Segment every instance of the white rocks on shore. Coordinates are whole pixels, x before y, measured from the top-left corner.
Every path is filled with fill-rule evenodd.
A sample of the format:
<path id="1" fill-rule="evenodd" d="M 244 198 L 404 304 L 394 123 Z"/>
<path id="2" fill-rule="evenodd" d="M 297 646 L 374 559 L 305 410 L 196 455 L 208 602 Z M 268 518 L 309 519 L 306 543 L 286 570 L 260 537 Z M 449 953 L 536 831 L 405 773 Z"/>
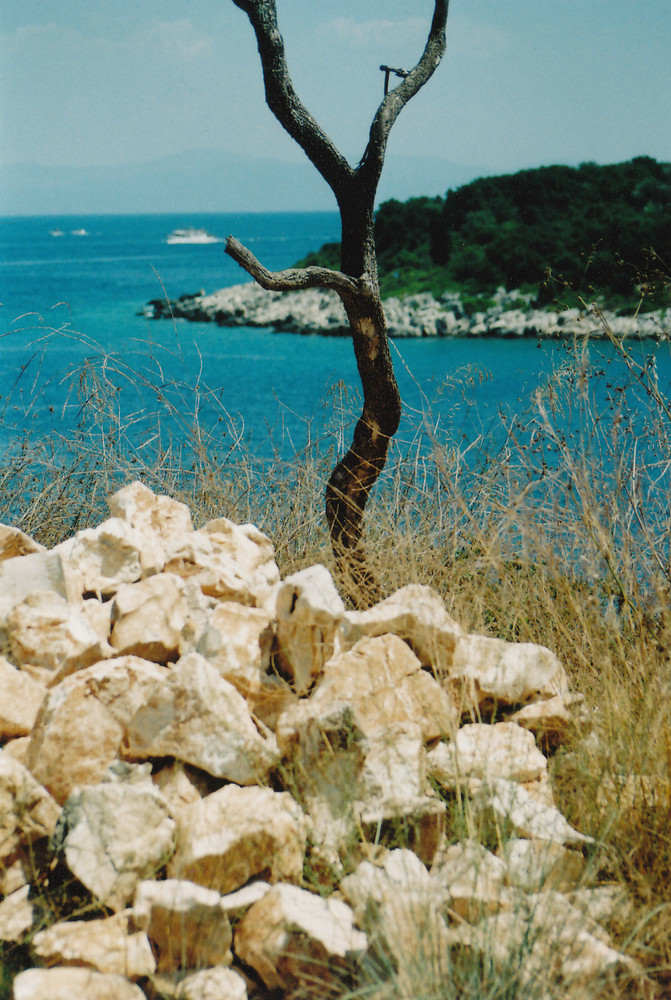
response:
<path id="1" fill-rule="evenodd" d="M 577 309 L 555 311 L 530 308 L 528 296 L 516 291 L 508 292 L 501 287 L 492 297 L 494 304 L 485 311 L 466 315 L 457 293 L 447 293 L 437 300 L 431 293 L 420 293 L 403 298 L 389 297 L 384 302 L 388 333 L 392 338 L 461 336 L 534 337 L 605 337 L 604 321 L 618 337 L 634 336 L 665 340 L 671 329 L 671 309 L 632 316 L 618 316 L 609 310 L 581 312 Z M 281 292 L 267 291 L 252 282 L 229 287 L 207 295 L 201 292 L 174 300 L 152 300 L 143 311 L 150 318 L 180 318 L 201 322 L 214 322 L 221 326 L 266 327 L 278 332 L 335 336 L 349 334 L 349 326 L 341 301 L 334 291 L 321 289 Z M 526 298 L 527 306 L 519 308 Z"/>

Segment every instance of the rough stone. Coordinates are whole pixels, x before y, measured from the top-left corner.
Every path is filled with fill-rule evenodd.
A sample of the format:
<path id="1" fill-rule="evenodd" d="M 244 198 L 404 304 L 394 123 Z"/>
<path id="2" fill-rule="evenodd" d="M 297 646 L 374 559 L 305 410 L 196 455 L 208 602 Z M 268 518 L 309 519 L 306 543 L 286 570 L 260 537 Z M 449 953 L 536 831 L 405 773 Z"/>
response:
<path id="1" fill-rule="evenodd" d="M 182 968 L 200 968 L 217 965 L 230 965 L 232 960 L 231 950 L 232 933 L 229 919 L 222 907 L 222 897 L 215 891 L 184 880 L 168 879 L 163 881 L 143 881 L 137 886 L 133 907 L 133 918 L 136 926 L 145 931 L 155 947 L 158 969 L 162 971 L 176 971 Z"/>
<path id="2" fill-rule="evenodd" d="M 279 587 L 276 600 L 278 657 L 280 668 L 290 681 L 297 694 L 306 694 L 323 669 L 324 665 L 334 653 L 337 627 L 345 612 L 345 606 L 336 589 L 329 571 L 323 565 L 314 565 L 286 578 Z"/>
<path id="3" fill-rule="evenodd" d="M 150 975 L 155 971 L 156 965 L 147 935 L 141 931 L 129 931 L 129 911 L 125 911 L 104 919 L 82 920 L 59 922 L 36 934 L 32 943 L 33 953 L 48 967 L 57 966 L 74 966 L 92 968 L 104 973 L 117 974 L 132 979 Z"/>
<path id="4" fill-rule="evenodd" d="M 52 672 L 51 684 L 57 683 L 69 674 L 100 661 L 111 655 L 112 651 L 107 643 L 102 642 L 82 610 L 71 605 L 56 593 L 43 591 L 32 593 L 15 605 L 6 620 L 6 629 L 12 657 L 17 664 L 29 664 L 45 668 Z"/>
<path id="5" fill-rule="evenodd" d="M 13 1000 L 145 1000 L 145 996 L 141 989 L 121 975 L 102 973 L 92 969 L 63 967 L 50 969 L 29 969 L 16 975 L 13 985 Z"/>
<path id="6" fill-rule="evenodd" d="M 85 787 L 73 793 L 67 801 L 53 838 L 54 849 L 62 854 L 71 872 L 108 907 L 118 912 L 129 903 L 139 882 L 152 876 L 166 861 L 172 852 L 175 823 L 169 816 L 167 807 L 154 787 L 148 774 L 131 771 L 130 780 L 110 780 L 98 785 Z"/>
<path id="7" fill-rule="evenodd" d="M 134 529 L 144 534 L 152 534 L 158 536 L 162 543 L 167 544 L 193 531 L 190 511 L 186 505 L 165 495 L 156 495 L 146 486 L 139 481 L 135 481 L 119 490 L 109 498 L 108 503 L 112 516 L 124 520 Z"/>
<path id="8" fill-rule="evenodd" d="M 247 700 L 251 710 L 259 699 L 261 690 L 267 680 L 265 673 L 270 664 L 270 656 L 273 639 L 272 617 L 265 610 L 228 601 L 220 601 L 208 617 L 206 625 L 195 641 L 195 650 L 207 659 L 217 670 L 223 678 L 234 685 Z"/>
<path id="9" fill-rule="evenodd" d="M 551 889 L 561 892 L 567 892 L 575 888 L 583 876 L 586 868 L 586 860 L 580 852 L 568 849 L 555 842 L 520 839 L 512 839 L 503 843 L 498 853 L 506 865 L 506 878 L 509 885 L 531 893 Z"/>
<path id="10" fill-rule="evenodd" d="M 199 801 L 202 795 L 197 786 L 185 769 L 183 762 L 175 761 L 174 763 L 158 770 L 152 774 L 152 780 L 171 810 L 171 815 L 175 816 L 179 809 L 194 802 Z"/>
<path id="11" fill-rule="evenodd" d="M 535 702 L 525 706 L 510 717 L 511 721 L 529 730 L 541 744 L 555 748 L 569 740 L 577 727 L 587 722 L 588 712 L 586 708 L 584 696 L 572 694 L 559 694 L 549 699 Z"/>
<path id="12" fill-rule="evenodd" d="M 45 547 L 37 542 L 18 528 L 0 523 L 0 563 L 9 559 L 31 554 L 45 552 Z"/>
<path id="13" fill-rule="evenodd" d="M 29 844 L 41 838 L 50 836 L 53 832 L 60 814 L 60 808 L 49 793 L 42 787 L 25 766 L 5 752 L 0 750 L 0 858 L 9 858 L 21 844 Z"/>
<path id="14" fill-rule="evenodd" d="M 340 629 L 340 643 L 347 649 L 364 636 L 372 637 L 390 633 L 398 636 L 408 643 L 419 659 L 422 667 L 431 667 L 437 676 L 442 676 L 450 670 L 457 641 L 463 635 L 462 628 L 449 616 L 440 597 L 431 587 L 413 584 L 402 588 L 385 600 L 363 612 L 349 611 L 344 615 Z"/>
<path id="15" fill-rule="evenodd" d="M 275 886 L 249 910 L 235 930 L 235 953 L 259 974 L 268 987 L 290 989 L 309 986 L 313 993 L 323 994 L 330 988 L 337 988 L 339 971 L 346 971 L 348 960 L 360 956 L 367 948 L 367 936 L 355 929 L 353 914 L 349 906 L 340 900 L 332 898 L 324 899 L 292 885 L 281 884 Z"/>
<path id="16" fill-rule="evenodd" d="M 35 918 L 35 907 L 29 898 L 30 886 L 24 885 L 4 897 L 0 903 L 0 941 L 15 942 L 20 942 L 31 928 Z"/>
<path id="17" fill-rule="evenodd" d="M 228 785 L 180 811 L 177 818 L 176 851 L 168 866 L 168 877 L 187 879 L 224 894 L 232 892 L 255 878 L 266 876 L 273 882 L 282 880 L 294 882 L 301 878 L 308 828 L 308 820 L 289 793 L 279 793 L 263 787 L 240 787 Z"/>
<path id="18" fill-rule="evenodd" d="M 247 1000 L 248 993 L 245 980 L 237 971 L 220 967 L 205 969 L 185 975 L 181 973 L 169 975 L 163 974 L 152 977 L 150 996 L 152 1000 Z"/>
<path id="19" fill-rule="evenodd" d="M 73 604 L 77 602 L 81 596 L 76 583 L 60 555 L 56 550 L 49 552 L 42 552 L 10 558 L 0 563 L 0 622 L 4 625 L 4 621 L 14 605 L 33 593 L 46 591 L 53 592 Z M 4 641 L 5 635 L 3 627 L 1 636 Z"/>
<path id="20" fill-rule="evenodd" d="M 225 518 L 220 518 L 207 524 L 200 530 L 168 544 L 166 570 L 184 578 L 194 578 L 205 595 L 265 609 L 274 613 L 274 597 L 279 578 L 272 542 L 253 525 L 237 525 Z"/>
<path id="21" fill-rule="evenodd" d="M 463 704 L 464 709 L 471 707 L 477 710 L 488 703 L 511 705 L 535 700 L 548 699 L 558 694 L 568 694 L 568 681 L 558 658 L 547 648 L 529 643 L 509 643 L 504 640 L 477 635 L 465 635 L 458 638 L 447 680 L 448 687 Z"/>
<path id="22" fill-rule="evenodd" d="M 506 864 L 475 841 L 467 841 L 449 846 L 441 858 L 440 864 L 432 868 L 432 875 L 447 891 L 451 910 L 470 923 L 474 923 L 486 915 L 511 907 L 513 903 L 513 895 L 506 885 Z"/>
<path id="23" fill-rule="evenodd" d="M 144 704 L 136 713 L 127 726 L 128 753 L 136 757 L 151 757 L 171 755 L 205 770 L 212 775 L 242 784 L 253 784 L 262 779 L 280 758 L 274 734 L 267 732 L 262 736 L 252 718 L 245 701 L 235 688 L 221 677 L 215 668 L 199 654 L 193 653 L 181 658 L 147 693 Z"/>
<path id="24" fill-rule="evenodd" d="M 462 726 L 456 733 L 452 742 L 439 744 L 427 754 L 429 776 L 446 788 L 453 789 L 460 785 L 467 785 L 471 779 L 493 780 L 499 777 L 518 782 L 528 782 L 540 779 L 547 771 L 547 760 L 537 748 L 532 734 L 514 723 L 502 722 L 491 725 L 474 723 Z"/>
<path id="25" fill-rule="evenodd" d="M 31 732 L 41 704 L 47 692 L 47 687 L 16 668 L 0 655 L 0 689 L 2 696 L 0 703 L 0 743 L 21 736 L 26 736 Z"/>
<path id="26" fill-rule="evenodd" d="M 188 610 L 184 580 L 172 574 L 163 573 L 132 584 L 122 585 L 117 591 L 112 605 L 110 642 L 119 653 L 136 655 L 150 661 L 165 664 L 178 658 L 182 633 L 188 618 Z"/>
<path id="27" fill-rule="evenodd" d="M 488 814 L 492 815 L 497 823 L 509 824 L 518 837 L 549 841 L 561 844 L 588 844 L 594 842 L 593 838 L 583 834 L 574 829 L 557 809 L 543 804 L 532 797 L 526 789 L 514 782 L 498 778 L 489 784 L 484 783 L 473 799 L 473 807 L 476 813 L 484 817 Z"/>
<path id="28" fill-rule="evenodd" d="M 161 572 L 164 566 L 165 548 L 154 534 L 143 534 L 121 518 L 111 518 L 94 528 L 84 530 L 57 546 L 53 551 L 62 557 L 73 577 L 78 580 L 81 594 L 113 595 L 122 584 L 135 582 L 146 576 Z"/>
<path id="29" fill-rule="evenodd" d="M 42 704 L 32 731 L 26 757 L 26 764 L 35 776 L 54 796 L 62 804 L 75 787 L 100 781 L 112 760 L 118 755 L 127 726 L 133 716 L 144 704 L 150 692 L 161 678 L 165 669 L 135 657 L 129 656 L 114 659 L 83 669 L 68 677 L 49 691 Z"/>

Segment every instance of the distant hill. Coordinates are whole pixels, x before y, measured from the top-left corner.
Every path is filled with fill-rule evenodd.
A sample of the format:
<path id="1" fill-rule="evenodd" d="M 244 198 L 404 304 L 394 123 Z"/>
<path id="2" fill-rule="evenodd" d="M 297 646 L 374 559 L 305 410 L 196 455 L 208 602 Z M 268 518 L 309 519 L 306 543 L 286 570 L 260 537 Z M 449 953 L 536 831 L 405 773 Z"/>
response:
<path id="1" fill-rule="evenodd" d="M 448 191 L 447 196 L 383 202 L 376 214 L 376 240 L 383 295 L 428 289 L 438 295 L 450 287 L 460 287 L 472 292 L 486 292 L 502 285 L 508 289 L 536 285 L 540 301 L 548 301 L 563 287 L 588 295 L 600 294 L 612 301 L 633 299 L 642 283 L 655 301 L 668 297 L 671 280 L 671 164 L 640 156 L 626 163 L 600 166 L 589 162 L 578 167 L 548 166 L 507 175 L 482 178 Z M 338 267 L 339 244 L 330 244 L 302 263 L 322 262 Z"/>

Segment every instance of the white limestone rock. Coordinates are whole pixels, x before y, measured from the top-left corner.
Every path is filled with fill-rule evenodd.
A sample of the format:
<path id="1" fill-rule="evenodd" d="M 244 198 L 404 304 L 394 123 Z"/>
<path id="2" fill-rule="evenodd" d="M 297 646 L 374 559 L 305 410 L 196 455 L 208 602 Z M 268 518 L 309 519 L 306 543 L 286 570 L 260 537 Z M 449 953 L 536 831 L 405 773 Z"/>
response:
<path id="1" fill-rule="evenodd" d="M 182 653 L 197 651 L 213 665 L 224 679 L 233 684 L 247 701 L 252 711 L 261 697 L 261 691 L 268 683 L 266 672 L 270 664 L 270 656 L 273 639 L 272 616 L 264 609 L 240 604 L 232 601 L 220 601 L 207 617 L 201 632 L 195 638 L 192 651 L 184 642 L 181 648 Z"/>
<path id="2" fill-rule="evenodd" d="M 4 751 L 0 750 L 0 859 L 11 857 L 20 845 L 30 844 L 39 839 L 50 836 L 54 830 L 60 814 L 60 809 L 57 803 L 25 766 Z"/>
<path id="3" fill-rule="evenodd" d="M 54 849 L 62 854 L 71 872 L 103 903 L 116 912 L 123 910 L 132 898 L 139 882 L 150 877 L 165 864 L 173 850 L 175 825 L 166 805 L 152 783 L 149 775 L 125 767 L 129 780 L 111 780 L 75 791 L 67 800 L 53 838 Z"/>
<path id="4" fill-rule="evenodd" d="M 168 866 L 168 876 L 192 881 L 223 894 L 230 893 L 245 885 L 252 879 L 265 875 L 273 882 L 281 880 L 296 882 L 301 877 L 309 823 L 299 806 L 289 794 L 258 786 L 242 787 L 227 785 L 201 800 L 181 810 L 177 818 L 176 850 Z"/>
<path id="5" fill-rule="evenodd" d="M 274 613 L 274 595 L 279 579 L 279 571 L 275 562 L 273 546 L 269 539 L 252 525 L 237 525 L 224 517 L 206 524 L 202 529 L 182 538 L 168 543 L 165 570 L 196 581 L 205 595 L 265 609 Z"/>
<path id="6" fill-rule="evenodd" d="M 117 591 L 112 604 L 110 644 L 121 654 L 135 655 L 150 661 L 165 664 L 178 658 L 182 633 L 188 619 L 189 611 L 185 594 L 186 587 L 182 579 L 170 573 L 163 573 L 135 583 L 122 585 Z"/>
<path id="7" fill-rule="evenodd" d="M 190 511 L 186 505 L 165 495 L 157 495 L 141 482 L 135 481 L 119 490 L 107 500 L 112 516 L 126 521 L 131 527 L 144 534 L 152 534 L 158 537 L 164 545 L 190 533 L 193 529 Z"/>
<path id="8" fill-rule="evenodd" d="M 134 582 L 162 571 L 165 560 L 165 547 L 156 535 L 141 532 L 131 526 L 127 521 L 114 517 L 103 522 L 95 528 L 81 530 L 72 538 L 55 547 L 54 552 L 61 556 L 73 577 L 79 581 L 80 592 L 108 596 L 114 594 L 122 584 Z"/>
<path id="9" fill-rule="evenodd" d="M 551 698 L 530 703 L 513 714 L 509 721 L 514 722 L 532 732 L 537 740 L 554 748 L 567 742 L 578 728 L 587 725 L 589 720 L 589 712 L 586 706 L 584 696 L 577 694 L 558 694 Z"/>
<path id="10" fill-rule="evenodd" d="M 298 695 L 306 694 L 335 650 L 337 628 L 345 612 L 345 607 L 328 570 L 324 566 L 317 564 L 287 577 L 278 588 L 276 601 L 278 658 L 281 669 Z"/>
<path id="11" fill-rule="evenodd" d="M 503 843 L 498 852 L 506 867 L 506 879 L 509 885 L 529 893 L 534 893 L 551 889 L 560 892 L 567 892 L 576 888 L 584 874 L 586 869 L 586 860 L 580 852 L 571 850 L 556 842 L 522 839 L 512 839 Z"/>
<path id="12" fill-rule="evenodd" d="M 128 754 L 139 758 L 171 755 L 205 770 L 212 775 L 245 785 L 254 784 L 261 780 L 280 759 L 275 736 L 270 732 L 261 735 L 243 698 L 233 686 L 223 679 L 212 665 L 196 652 L 182 658 L 147 691 L 145 701 L 129 722 L 126 731 Z"/>
<path id="13" fill-rule="evenodd" d="M 147 994 L 154 1000 L 247 1000 L 247 986 L 245 980 L 239 973 L 227 968 L 219 966 L 184 975 L 183 973 L 163 974 L 153 977 L 151 983 L 151 991 Z"/>
<path id="14" fill-rule="evenodd" d="M 46 548 L 37 542 L 20 529 L 10 525 L 0 524 L 0 562 L 30 554 L 46 552 Z"/>
<path id="15" fill-rule="evenodd" d="M 547 773 L 547 759 L 537 748 L 532 734 L 514 723 L 502 722 L 490 725 L 474 723 L 462 726 L 456 733 L 452 742 L 439 744 L 427 754 L 429 776 L 446 788 L 455 789 L 459 786 L 467 786 L 471 779 L 493 780 L 499 777 L 520 783 L 540 780 Z"/>
<path id="16" fill-rule="evenodd" d="M 33 679 L 30 675 L 19 670 L 0 655 L 0 690 L 2 694 L 0 701 L 0 743 L 22 736 L 26 736 L 31 732 L 41 704 L 47 692 L 46 685 Z"/>
<path id="17" fill-rule="evenodd" d="M 7 617 L 5 626 L 12 658 L 18 665 L 29 664 L 47 669 L 51 672 L 50 684 L 56 684 L 69 674 L 98 662 L 113 654 L 108 644 L 102 641 L 81 609 L 70 604 L 56 593 L 42 591 L 32 593 L 15 605 Z"/>
<path id="18" fill-rule="evenodd" d="M 346 970 L 348 960 L 360 957 L 367 947 L 367 936 L 354 928 L 354 916 L 348 904 L 332 897 L 325 899 L 292 885 L 281 884 L 275 886 L 258 902 L 254 904 L 236 928 L 235 939 L 235 953 L 257 972 L 269 988 L 290 989 L 309 986 L 313 992 L 321 994 L 338 986 L 338 972 Z"/>
<path id="19" fill-rule="evenodd" d="M 129 926 L 130 910 L 101 919 L 58 922 L 36 934 L 32 942 L 33 953 L 48 967 L 57 966 L 71 966 L 84 967 L 133 979 L 150 975 L 155 971 L 156 965 L 147 935 L 142 931 L 130 931 Z"/>
<path id="20" fill-rule="evenodd" d="M 431 667 L 436 674 L 441 677 L 450 670 L 457 641 L 463 634 L 462 628 L 449 616 L 440 597 L 431 587 L 413 584 L 402 588 L 385 600 L 363 612 L 346 611 L 340 629 L 340 643 L 347 649 L 364 636 L 372 637 L 391 633 L 405 640 L 416 654 L 423 667 Z"/>
<path id="21" fill-rule="evenodd" d="M 568 694 L 568 681 L 562 666 L 556 656 L 545 647 L 529 643 L 509 643 L 500 639 L 468 634 L 458 638 L 449 670 L 448 687 L 463 703 L 464 709 L 472 708 L 476 709 L 488 703 L 515 704 L 550 698 L 558 694 Z"/>
<path id="22" fill-rule="evenodd" d="M 487 915 L 513 906 L 514 895 L 506 885 L 506 864 L 476 841 L 467 840 L 448 847 L 442 856 L 439 864 L 432 868 L 432 877 L 447 891 L 450 909 L 472 924 Z"/>
<path id="23" fill-rule="evenodd" d="M 515 782 L 499 778 L 488 784 L 484 783 L 472 800 L 475 813 L 485 816 L 491 814 L 497 823 L 508 823 L 518 837 L 549 841 L 564 845 L 593 844 L 594 839 L 575 830 L 558 810 L 534 799 L 525 788 Z"/>
<path id="24" fill-rule="evenodd" d="M 0 902 L 0 941 L 20 943 L 32 927 L 36 917 L 36 908 L 29 898 L 30 886 L 25 885 L 8 894 Z"/>
<path id="25" fill-rule="evenodd" d="M 149 694 L 163 677 L 165 669 L 133 656 L 112 659 L 76 672 L 51 688 L 43 702 L 32 730 L 26 758 L 27 767 L 59 803 L 63 803 L 76 786 L 98 783 L 104 775 L 109 765 L 119 754 L 127 726 L 134 715 L 145 703 Z"/>
<path id="26" fill-rule="evenodd" d="M 145 995 L 140 988 L 121 975 L 102 973 L 92 969 L 63 967 L 50 969 L 29 969 L 17 974 L 13 984 L 13 1000 L 146 1000 Z"/>
<path id="27" fill-rule="evenodd" d="M 66 563 L 59 553 L 54 550 L 50 552 L 39 552 L 8 559 L 0 563 L 0 632 L 0 639 L 5 640 L 4 622 L 14 605 L 21 601 L 34 592 L 52 592 L 75 605 L 80 599 L 81 593 L 78 587 L 79 581 L 74 579 Z"/>
<path id="28" fill-rule="evenodd" d="M 218 965 L 230 965 L 232 961 L 231 951 L 232 933 L 229 919 L 222 906 L 222 898 L 218 892 L 185 880 L 168 879 L 163 881 L 143 881 L 137 886 L 132 911 L 135 925 L 145 931 L 154 946 L 159 971 L 177 971 L 182 968 L 200 968 Z"/>

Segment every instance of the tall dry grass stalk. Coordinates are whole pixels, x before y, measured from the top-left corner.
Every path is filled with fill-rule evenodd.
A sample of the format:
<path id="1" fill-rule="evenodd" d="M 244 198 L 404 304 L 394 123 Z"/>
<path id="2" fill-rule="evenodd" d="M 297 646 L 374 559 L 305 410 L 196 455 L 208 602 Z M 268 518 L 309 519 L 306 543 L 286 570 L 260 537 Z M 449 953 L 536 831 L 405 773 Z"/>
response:
<path id="1" fill-rule="evenodd" d="M 366 534 L 370 560 L 385 592 L 412 582 L 429 584 L 442 594 L 448 609 L 466 630 L 546 645 L 557 653 L 589 707 L 592 725 L 552 758 L 554 786 L 565 814 L 599 842 L 592 869 L 598 880 L 625 886 L 634 903 L 617 928 L 617 944 L 646 965 L 661 990 L 671 990 L 671 554 L 671 398 L 658 380 L 654 359 L 638 346 L 621 343 L 609 332 L 608 345 L 567 343 L 563 362 L 517 413 L 501 410 L 494 424 L 478 425 L 478 372 L 465 372 L 447 382 L 441 393 L 469 402 L 470 426 L 447 434 L 429 400 L 406 425 L 411 429 L 393 442 L 389 463 L 368 508 Z M 333 567 L 322 511 L 324 486 L 360 405 L 341 384 L 331 388 L 324 414 L 305 421 L 305 445 L 287 456 L 288 434 L 280 407 L 261 459 L 247 447 L 242 421 L 229 413 L 199 373 L 180 379 L 167 374 L 155 344 L 131 359 L 106 354 L 81 338 L 86 354 L 57 380 L 32 360 L 16 385 L 29 385 L 16 412 L 18 388 L 5 403 L 5 414 L 14 413 L 14 441 L 0 457 L 0 520 L 15 524 L 48 546 L 107 515 L 105 497 L 133 478 L 187 503 L 197 524 L 220 515 L 255 523 L 272 537 L 282 575 L 319 561 Z M 452 985 L 432 986 L 426 997 L 455 998 L 454 982 L 462 982 L 463 996 L 514 997 L 514 969 L 507 985 L 481 967 L 459 970 Z M 44 435 L 30 436 L 20 423 L 45 404 L 65 418 Z M 393 996 L 377 977 L 370 980 L 367 995 Z M 48 359 L 49 336 L 40 349 Z"/>

